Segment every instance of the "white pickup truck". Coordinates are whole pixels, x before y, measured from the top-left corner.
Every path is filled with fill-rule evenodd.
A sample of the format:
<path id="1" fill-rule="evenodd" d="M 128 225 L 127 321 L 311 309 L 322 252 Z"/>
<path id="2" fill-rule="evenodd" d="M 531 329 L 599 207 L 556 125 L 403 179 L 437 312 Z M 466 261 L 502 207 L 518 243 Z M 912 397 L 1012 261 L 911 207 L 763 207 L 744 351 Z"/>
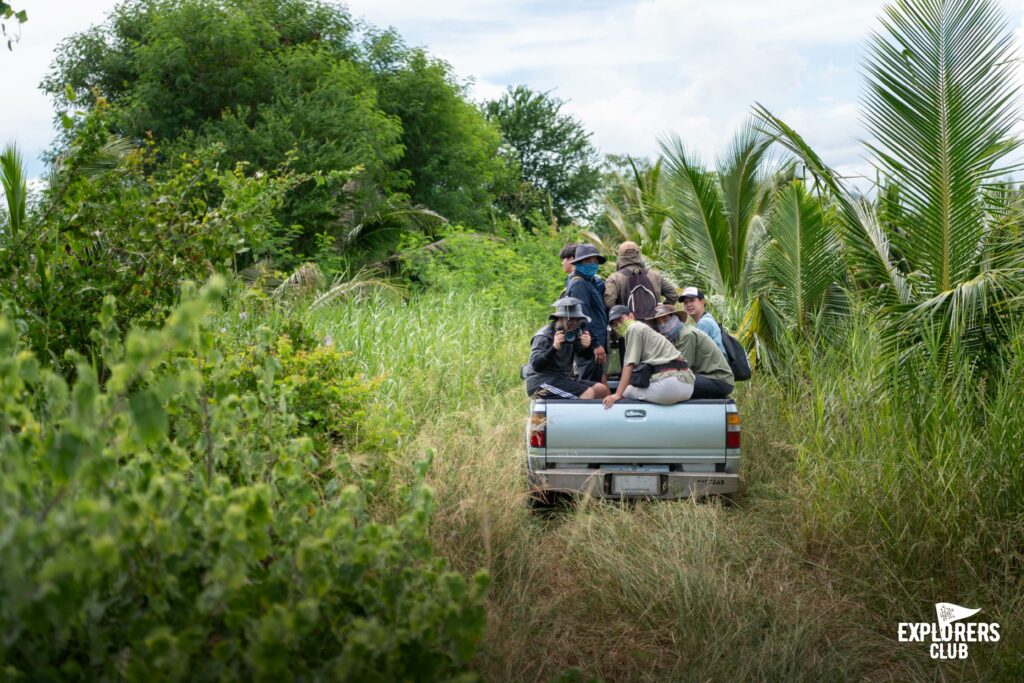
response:
<path id="1" fill-rule="evenodd" d="M 528 451 L 528 476 L 532 494 L 539 500 L 549 500 L 551 493 L 573 493 L 611 499 L 636 498 L 674 499 L 695 496 L 730 494 L 738 490 L 740 459 L 740 415 L 733 399 L 700 399 L 667 406 L 622 399 L 607 411 L 600 400 L 533 399 L 531 404 L 526 436 Z"/>

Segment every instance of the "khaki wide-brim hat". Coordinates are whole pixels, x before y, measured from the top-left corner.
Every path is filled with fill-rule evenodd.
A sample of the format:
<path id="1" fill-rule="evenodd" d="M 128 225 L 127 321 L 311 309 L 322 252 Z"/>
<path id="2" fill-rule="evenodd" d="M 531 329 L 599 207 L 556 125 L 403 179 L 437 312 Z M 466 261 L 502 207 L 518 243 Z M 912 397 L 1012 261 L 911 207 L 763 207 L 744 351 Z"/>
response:
<path id="1" fill-rule="evenodd" d="M 654 313 L 650 317 L 643 319 L 646 321 L 651 321 L 664 316 L 674 314 L 684 323 L 687 321 L 688 317 L 687 313 L 683 310 L 679 310 L 668 304 L 660 304 L 655 309 Z"/>

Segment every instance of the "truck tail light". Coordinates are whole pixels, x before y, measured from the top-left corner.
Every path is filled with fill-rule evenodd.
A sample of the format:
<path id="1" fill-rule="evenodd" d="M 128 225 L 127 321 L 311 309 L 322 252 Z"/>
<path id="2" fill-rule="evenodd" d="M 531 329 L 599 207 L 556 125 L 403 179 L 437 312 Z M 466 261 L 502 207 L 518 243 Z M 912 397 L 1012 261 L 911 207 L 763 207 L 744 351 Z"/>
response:
<path id="1" fill-rule="evenodd" d="M 726 449 L 740 449 L 741 421 L 739 413 L 735 411 L 735 407 L 731 407 L 734 409 L 726 414 Z"/>
<path id="2" fill-rule="evenodd" d="M 529 432 L 529 441 L 530 447 L 537 448 L 546 448 L 546 414 L 542 412 L 535 412 L 531 414 Z"/>

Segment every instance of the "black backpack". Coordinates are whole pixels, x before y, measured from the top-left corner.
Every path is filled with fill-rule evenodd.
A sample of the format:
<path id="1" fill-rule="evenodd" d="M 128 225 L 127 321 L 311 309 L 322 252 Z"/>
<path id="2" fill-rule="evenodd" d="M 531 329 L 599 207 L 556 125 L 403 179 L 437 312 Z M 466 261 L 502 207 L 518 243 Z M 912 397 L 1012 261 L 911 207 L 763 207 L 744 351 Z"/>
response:
<path id="1" fill-rule="evenodd" d="M 626 305 L 635 316 L 637 320 L 646 320 L 653 316 L 658 303 L 657 297 L 653 291 L 653 285 L 650 280 L 645 269 L 633 269 L 629 274 L 626 288 L 627 298 Z"/>
<path id="2" fill-rule="evenodd" d="M 722 338 L 723 344 L 726 350 L 726 358 L 736 381 L 745 381 L 751 379 L 752 373 L 746 351 L 737 339 L 728 333 L 722 325 L 718 323 Z"/>

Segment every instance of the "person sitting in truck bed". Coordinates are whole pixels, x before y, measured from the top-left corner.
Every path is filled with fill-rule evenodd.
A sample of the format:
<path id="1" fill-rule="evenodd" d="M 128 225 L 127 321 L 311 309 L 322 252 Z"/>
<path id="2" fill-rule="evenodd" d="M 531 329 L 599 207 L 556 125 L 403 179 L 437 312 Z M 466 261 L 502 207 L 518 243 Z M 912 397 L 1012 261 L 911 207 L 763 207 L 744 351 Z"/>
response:
<path id="1" fill-rule="evenodd" d="M 661 304 L 656 308 L 654 316 L 648 322 L 671 342 L 672 342 L 688 363 L 695 376 L 694 389 L 691 398 L 695 399 L 708 398 L 725 398 L 733 391 L 735 381 L 731 368 L 716 343 L 709 336 L 699 329 L 685 324 L 687 313 L 667 304 Z"/>
<path id="2" fill-rule="evenodd" d="M 627 398 L 667 405 L 685 401 L 692 397 L 695 378 L 686 361 L 671 342 L 648 325 L 638 322 L 626 306 L 616 305 L 609 312 L 609 321 L 615 333 L 626 340 L 622 372 L 616 392 L 606 397 L 603 402 L 606 409 L 610 408 L 620 399 Z M 651 373 L 648 387 L 634 386 L 634 374 L 638 374 L 640 364 L 649 366 Z"/>
<path id="3" fill-rule="evenodd" d="M 580 300 L 570 297 L 566 297 L 554 302 L 555 312 L 548 318 L 552 321 L 536 333 L 532 340 L 531 353 L 525 376 L 527 393 L 534 398 L 599 399 L 608 395 L 609 391 L 607 385 L 574 377 L 574 361 L 592 361 L 594 357 L 593 340 L 585 325 L 590 321 L 583 313 Z"/>

